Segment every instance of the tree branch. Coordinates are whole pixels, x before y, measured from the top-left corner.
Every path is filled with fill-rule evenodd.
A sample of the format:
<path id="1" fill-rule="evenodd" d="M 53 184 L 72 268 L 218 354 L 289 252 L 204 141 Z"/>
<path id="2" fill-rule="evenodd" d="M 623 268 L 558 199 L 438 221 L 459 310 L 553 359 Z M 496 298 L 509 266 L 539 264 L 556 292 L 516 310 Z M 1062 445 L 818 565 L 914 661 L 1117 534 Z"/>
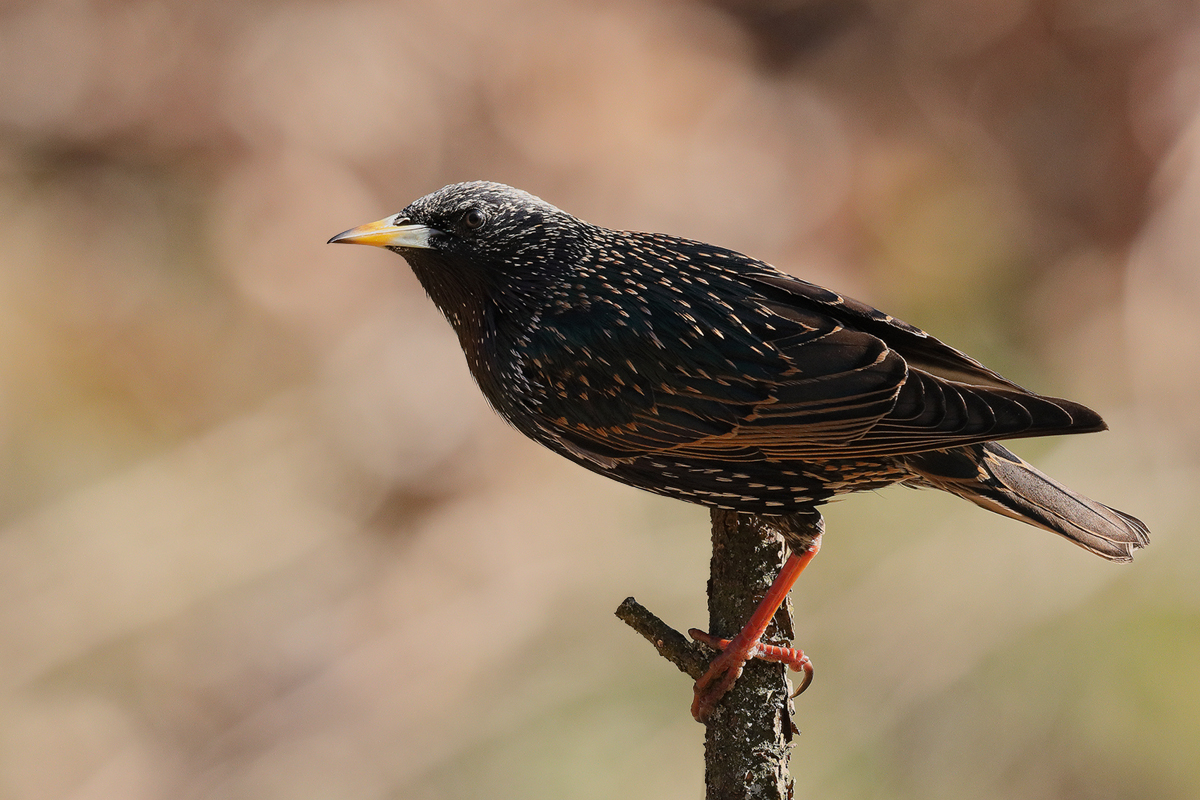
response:
<path id="1" fill-rule="evenodd" d="M 705 774 L 707 800 L 787 800 L 792 789 L 788 768 L 793 728 L 791 717 L 790 687 L 784 666 L 753 660 L 715 709 L 706 725 Z M 723 638 L 733 638 L 776 576 L 787 554 L 782 538 L 759 518 L 752 515 L 715 510 L 711 513 L 713 546 L 709 584 L 709 632 Z M 705 646 L 692 642 L 640 605 L 630 597 L 618 609 L 616 615 L 649 640 L 662 656 L 695 679 L 703 673 L 713 653 Z M 792 634 L 789 602 L 782 605 L 763 641 L 786 644 Z"/>
<path id="2" fill-rule="evenodd" d="M 616 610 L 615 615 L 648 640 L 663 657 L 694 679 L 698 679 L 704 672 L 713 655 L 712 650 L 705 645 L 692 641 L 668 625 L 636 601 L 633 597 L 628 597 Z"/>

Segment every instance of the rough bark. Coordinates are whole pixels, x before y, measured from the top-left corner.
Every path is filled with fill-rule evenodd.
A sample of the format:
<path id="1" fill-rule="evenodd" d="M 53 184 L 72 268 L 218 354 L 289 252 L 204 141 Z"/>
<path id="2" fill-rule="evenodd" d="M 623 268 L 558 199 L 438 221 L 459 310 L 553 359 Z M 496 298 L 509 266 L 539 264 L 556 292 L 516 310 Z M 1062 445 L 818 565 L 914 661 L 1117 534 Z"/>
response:
<path id="1" fill-rule="evenodd" d="M 791 797 L 792 783 L 788 768 L 793 730 L 789 686 L 783 665 L 752 661 L 706 722 L 705 775 L 707 800 L 786 800 Z M 709 582 L 709 633 L 731 639 L 740 629 L 770 585 L 787 555 L 785 546 L 778 535 L 756 516 L 716 510 L 712 512 L 713 551 Z M 706 669 L 713 652 L 678 633 L 629 597 L 618 609 L 616 615 L 648 639 L 662 655 L 695 679 Z M 780 610 L 763 640 L 786 645 L 792 636 L 789 601 Z"/>

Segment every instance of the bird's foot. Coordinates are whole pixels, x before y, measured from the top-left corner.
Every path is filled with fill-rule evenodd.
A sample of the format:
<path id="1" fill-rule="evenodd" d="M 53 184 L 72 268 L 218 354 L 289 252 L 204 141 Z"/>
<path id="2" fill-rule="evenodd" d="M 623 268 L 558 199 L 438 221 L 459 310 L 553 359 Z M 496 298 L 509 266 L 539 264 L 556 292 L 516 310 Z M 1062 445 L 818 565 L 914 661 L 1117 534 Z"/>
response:
<path id="1" fill-rule="evenodd" d="M 731 640 L 718 638 L 697 629 L 691 629 L 687 632 L 695 640 L 721 651 L 713 660 L 704 675 L 696 682 L 694 698 L 691 710 L 694 718 L 701 722 L 705 721 L 720 700 L 742 673 L 745 663 L 754 658 L 766 661 L 785 664 L 794 671 L 805 673 L 798 686 L 791 696 L 795 697 L 804 691 L 812 681 L 814 671 L 812 662 L 801 649 L 765 644 L 755 638 L 738 636 Z"/>

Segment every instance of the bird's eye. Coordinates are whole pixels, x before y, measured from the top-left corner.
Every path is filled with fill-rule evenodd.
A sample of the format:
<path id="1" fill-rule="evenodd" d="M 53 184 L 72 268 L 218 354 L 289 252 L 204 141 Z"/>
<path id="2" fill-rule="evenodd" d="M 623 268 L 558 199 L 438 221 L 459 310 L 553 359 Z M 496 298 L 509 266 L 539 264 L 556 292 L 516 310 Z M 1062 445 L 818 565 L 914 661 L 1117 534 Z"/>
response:
<path id="1" fill-rule="evenodd" d="M 481 227 L 486 220 L 486 216 L 483 211 L 477 208 L 472 208 L 465 213 L 462 218 L 462 222 L 465 227 L 470 230 L 475 230 Z"/>

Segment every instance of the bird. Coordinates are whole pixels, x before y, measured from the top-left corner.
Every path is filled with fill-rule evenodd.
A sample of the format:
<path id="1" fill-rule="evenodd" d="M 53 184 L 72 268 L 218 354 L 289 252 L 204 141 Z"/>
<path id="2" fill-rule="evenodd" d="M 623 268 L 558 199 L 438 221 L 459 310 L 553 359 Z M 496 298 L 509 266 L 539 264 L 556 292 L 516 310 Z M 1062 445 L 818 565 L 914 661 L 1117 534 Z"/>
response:
<path id="1" fill-rule="evenodd" d="M 328 242 L 381 246 L 404 257 L 423 288 L 454 330 L 474 380 L 494 410 L 521 433 L 584 468 L 637 488 L 713 508 L 756 515 L 781 535 L 790 552 L 775 580 L 740 633 L 728 642 L 693 629 L 692 636 L 721 650 L 695 685 L 692 715 L 705 722 L 751 658 L 783 661 L 812 677 L 811 664 L 801 650 L 761 644 L 766 626 L 820 546 L 825 526 L 818 508 L 839 495 L 897 484 L 947 491 L 987 509 L 1058 534 L 1105 559 L 1124 563 L 1150 540 L 1142 521 L 1069 490 L 999 444 L 997 440 L 1101 431 L 1108 427 L 1097 413 L 1081 404 L 1031 392 L 907 322 L 734 250 L 666 234 L 613 230 L 584 221 L 524 191 L 487 180 L 448 185 L 413 202 L 398 214 L 339 233 Z"/>

